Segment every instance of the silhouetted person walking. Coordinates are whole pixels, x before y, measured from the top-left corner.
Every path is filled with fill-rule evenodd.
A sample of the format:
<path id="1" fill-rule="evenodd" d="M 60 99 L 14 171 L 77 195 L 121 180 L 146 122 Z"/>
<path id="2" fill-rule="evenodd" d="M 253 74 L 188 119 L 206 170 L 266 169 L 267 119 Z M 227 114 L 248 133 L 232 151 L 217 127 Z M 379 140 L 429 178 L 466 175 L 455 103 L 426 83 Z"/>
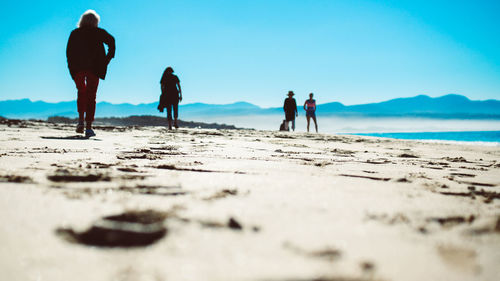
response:
<path id="1" fill-rule="evenodd" d="M 172 108 L 173 110 L 174 120 L 174 124 L 175 128 L 178 128 L 178 105 L 181 100 L 182 102 L 182 92 L 179 78 L 173 74 L 174 70 L 170 66 L 166 68 L 163 74 L 160 82 L 162 95 L 161 93 L 158 109 L 162 112 L 165 107 L 167 110 L 167 117 L 170 131 L 172 128 Z"/>
<path id="2" fill-rule="evenodd" d="M 83 133 L 84 129 L 84 118 L 86 122 L 85 136 L 88 137 L 96 136 L 91 126 L 94 120 L 96 101 L 96 94 L 99 82 L 99 78 L 104 80 L 106 75 L 108 64 L 115 54 L 115 40 L 106 30 L 97 27 L 100 20 L 99 15 L 93 10 L 87 10 L 81 17 L 78 23 L 78 27 L 71 32 L 68 42 L 66 51 L 68 66 L 71 76 L 75 83 L 78 90 L 77 104 L 79 115 L 79 119 L 76 131 L 78 133 Z M 108 52 L 106 53 L 103 43 L 108 46 Z"/>
<path id="3" fill-rule="evenodd" d="M 293 97 L 294 94 L 293 91 L 289 91 L 288 94 L 288 98 L 285 99 L 283 108 L 285 113 L 286 128 L 290 126 L 288 125 L 291 120 L 292 123 L 292 129 L 294 132 L 295 128 L 295 117 L 298 116 L 296 101 Z"/>
<path id="4" fill-rule="evenodd" d="M 309 132 L 310 123 L 310 119 L 312 118 L 315 124 L 316 133 L 317 131 L 318 133 L 318 129 L 316 117 L 315 113 L 316 109 L 316 102 L 313 98 L 313 93 L 310 93 L 309 95 L 309 99 L 305 101 L 304 106 L 304 110 L 306 111 L 307 125 L 307 132 Z"/>

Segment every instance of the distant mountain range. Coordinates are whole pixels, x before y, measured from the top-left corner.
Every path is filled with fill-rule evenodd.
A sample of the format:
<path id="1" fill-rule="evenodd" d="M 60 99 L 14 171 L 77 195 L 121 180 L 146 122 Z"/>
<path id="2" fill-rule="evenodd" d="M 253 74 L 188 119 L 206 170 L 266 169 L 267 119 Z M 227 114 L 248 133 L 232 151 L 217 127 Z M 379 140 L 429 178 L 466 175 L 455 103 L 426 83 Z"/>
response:
<path id="1" fill-rule="evenodd" d="M 337 102 L 318 104 L 317 109 L 317 115 L 372 117 L 416 117 L 439 118 L 476 119 L 500 119 L 500 100 L 473 101 L 464 96 L 453 94 L 443 96 L 434 98 L 424 95 L 407 98 L 399 98 L 381 102 L 347 106 Z M 19 100 L 12 100 L 0 101 L 0 115 L 7 118 L 36 119 L 45 119 L 51 116 L 77 117 L 76 101 L 53 103 L 38 101 L 34 102 L 28 99 Z M 192 117 L 215 116 L 233 116 L 283 114 L 283 107 L 264 108 L 245 102 L 237 102 L 230 104 L 220 105 L 199 103 L 180 105 L 180 111 L 183 119 L 188 119 Z M 134 115 L 147 115 L 164 116 L 166 113 L 159 113 L 157 109 L 157 102 L 135 105 L 126 103 L 120 104 L 113 104 L 106 102 L 100 102 L 97 106 L 96 117 L 122 117 Z M 299 113 L 303 112 L 299 103 Z"/>

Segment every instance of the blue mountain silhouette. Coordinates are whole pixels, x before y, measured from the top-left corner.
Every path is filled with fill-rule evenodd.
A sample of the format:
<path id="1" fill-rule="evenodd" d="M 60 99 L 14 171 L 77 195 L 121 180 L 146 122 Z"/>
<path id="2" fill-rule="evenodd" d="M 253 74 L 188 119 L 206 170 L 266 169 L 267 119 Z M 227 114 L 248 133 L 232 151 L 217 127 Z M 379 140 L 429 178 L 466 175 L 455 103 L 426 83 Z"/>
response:
<path id="1" fill-rule="evenodd" d="M 434 98 L 424 95 L 407 98 L 398 98 L 382 102 L 347 106 L 337 102 L 319 104 L 317 108 L 317 114 L 324 115 L 357 116 L 382 117 L 386 116 L 401 117 L 460 118 L 477 118 L 500 119 L 500 100 L 473 101 L 464 96 L 455 94 L 451 94 Z M 75 101 L 52 103 L 40 101 L 32 101 L 28 99 L 12 100 L 0 101 L 0 116 L 8 118 L 46 118 L 50 116 L 58 116 L 73 117 L 77 116 Z M 264 108 L 245 102 L 238 102 L 222 105 L 199 103 L 180 105 L 180 110 L 184 119 L 195 116 L 238 116 L 249 115 L 282 114 L 282 107 Z M 113 104 L 106 102 L 100 102 L 97 107 L 96 117 L 121 117 L 135 115 L 149 115 L 164 116 L 156 110 L 157 102 L 134 105 L 129 103 Z M 301 105 L 299 101 L 299 113 Z"/>

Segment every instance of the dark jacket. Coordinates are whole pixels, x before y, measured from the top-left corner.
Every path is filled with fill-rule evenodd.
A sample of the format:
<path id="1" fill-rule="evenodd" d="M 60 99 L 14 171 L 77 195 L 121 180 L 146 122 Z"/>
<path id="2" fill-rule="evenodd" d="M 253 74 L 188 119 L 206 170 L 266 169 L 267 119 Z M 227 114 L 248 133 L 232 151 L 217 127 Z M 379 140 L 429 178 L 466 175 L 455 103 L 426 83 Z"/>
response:
<path id="1" fill-rule="evenodd" d="M 82 27 L 73 30 L 69 38 L 66 51 L 68 66 L 71 75 L 73 78 L 78 71 L 90 71 L 100 78 L 104 80 L 106 75 L 108 62 L 115 56 L 115 41 L 113 36 L 103 29 L 95 27 Z M 108 46 L 108 53 L 106 54 L 103 43 Z"/>
<path id="2" fill-rule="evenodd" d="M 162 76 L 160 83 L 161 83 L 161 88 L 162 92 L 160 98 L 158 109 L 167 107 L 168 104 L 179 104 L 179 89 L 177 86 L 180 82 L 179 78 L 175 75 L 171 73 L 168 73 L 165 71 Z"/>
<path id="3" fill-rule="evenodd" d="M 296 101 L 294 98 L 286 98 L 284 102 L 284 104 L 283 108 L 285 112 L 286 121 L 290 121 L 295 120 L 295 116 L 297 112 L 297 108 Z"/>

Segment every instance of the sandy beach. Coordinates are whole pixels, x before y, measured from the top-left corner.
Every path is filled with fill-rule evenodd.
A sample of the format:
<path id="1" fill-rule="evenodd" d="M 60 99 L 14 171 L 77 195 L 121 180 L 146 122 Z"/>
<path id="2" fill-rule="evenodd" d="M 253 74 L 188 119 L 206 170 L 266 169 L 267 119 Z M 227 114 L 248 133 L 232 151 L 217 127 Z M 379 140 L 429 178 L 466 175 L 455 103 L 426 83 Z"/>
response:
<path id="1" fill-rule="evenodd" d="M 130 127 L 102 126 L 95 129 L 97 136 L 88 140 L 76 136 L 73 126 L 30 121 L 5 121 L 0 126 L 0 242 L 0 270 L 3 280 L 156 280 L 267 280 L 272 281 L 409 280 L 500 280 L 500 149 L 496 147 L 431 143 L 356 136 L 245 130 L 182 129 L 169 131 L 162 127 Z"/>

